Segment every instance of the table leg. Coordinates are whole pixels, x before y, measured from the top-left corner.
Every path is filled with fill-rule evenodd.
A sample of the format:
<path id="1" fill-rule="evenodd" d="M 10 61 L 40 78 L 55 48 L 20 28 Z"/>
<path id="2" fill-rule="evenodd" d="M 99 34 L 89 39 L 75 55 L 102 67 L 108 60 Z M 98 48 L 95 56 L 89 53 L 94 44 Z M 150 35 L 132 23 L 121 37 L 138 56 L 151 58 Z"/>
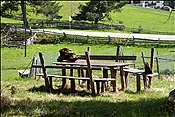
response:
<path id="1" fill-rule="evenodd" d="M 129 79 L 128 74 L 128 72 L 125 72 L 124 76 L 125 74 L 125 80 L 126 90 L 128 88 L 129 84 L 130 77 Z"/>
<path id="2" fill-rule="evenodd" d="M 66 83 L 66 79 L 63 78 L 62 81 L 62 88 L 65 88 Z M 63 68 L 62 71 L 62 76 L 66 76 L 66 69 Z"/>
<path id="3" fill-rule="evenodd" d="M 143 75 L 143 79 L 144 89 L 147 89 L 148 85 L 147 87 L 147 80 L 146 75 Z"/>
<path id="4" fill-rule="evenodd" d="M 148 77 L 148 88 L 151 88 L 152 86 L 152 77 Z"/>
<path id="5" fill-rule="evenodd" d="M 116 70 L 112 67 L 110 67 L 111 74 L 111 78 L 117 79 L 116 78 Z M 116 87 L 116 80 L 114 81 L 112 81 L 113 89 L 114 92 L 118 92 L 117 88 Z"/>
<path id="6" fill-rule="evenodd" d="M 90 80 L 87 80 L 87 90 L 90 90 Z M 86 77 L 89 77 L 88 72 L 86 69 Z"/>
<path id="7" fill-rule="evenodd" d="M 78 77 L 81 77 L 80 69 L 77 69 L 78 75 Z M 78 84 L 80 85 L 80 80 L 78 80 Z"/>
<path id="8" fill-rule="evenodd" d="M 125 90 L 125 79 L 123 77 L 124 73 L 123 68 L 123 66 L 120 67 L 120 72 L 121 84 L 121 90 Z"/>
<path id="9" fill-rule="evenodd" d="M 108 78 L 108 73 L 107 69 L 103 69 L 103 78 Z M 106 82 L 102 81 L 101 86 L 101 92 L 104 92 L 105 87 L 105 83 Z"/>
<path id="10" fill-rule="evenodd" d="M 136 80 L 137 84 L 137 91 L 140 91 L 141 87 L 140 86 L 140 76 L 141 75 L 137 74 L 136 78 L 137 82 Z"/>
<path id="11" fill-rule="evenodd" d="M 71 79 L 71 90 L 74 91 L 75 91 L 75 79 Z M 70 76 L 73 76 L 73 69 L 70 69 Z"/>

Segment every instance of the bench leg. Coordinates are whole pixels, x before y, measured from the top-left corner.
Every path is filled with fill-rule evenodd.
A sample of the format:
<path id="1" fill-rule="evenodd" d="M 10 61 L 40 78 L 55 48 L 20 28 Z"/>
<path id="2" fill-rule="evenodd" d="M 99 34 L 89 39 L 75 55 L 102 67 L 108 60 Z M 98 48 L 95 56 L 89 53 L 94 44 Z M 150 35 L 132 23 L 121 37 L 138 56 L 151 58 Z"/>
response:
<path id="1" fill-rule="evenodd" d="M 101 93 L 100 92 L 100 83 L 101 82 L 97 81 L 96 82 L 97 94 Z"/>
<path id="2" fill-rule="evenodd" d="M 108 70 L 107 69 L 103 69 L 103 78 L 108 78 Z M 106 91 L 104 90 L 105 88 L 105 83 L 106 82 L 102 81 L 101 86 L 101 92 L 102 92 Z M 108 84 L 108 82 L 106 83 Z M 108 86 L 109 85 L 107 85 L 107 86 Z"/>
<path id="3" fill-rule="evenodd" d="M 136 82 L 137 86 L 137 91 L 140 91 L 141 90 L 140 83 L 140 75 L 138 74 L 136 74 L 136 80 L 137 84 Z"/>
<path id="4" fill-rule="evenodd" d="M 116 78 L 116 70 L 112 67 L 110 68 L 111 74 L 111 78 L 117 79 Z M 110 81 L 112 82 L 113 90 L 114 92 L 118 92 L 118 90 L 116 88 L 116 80 L 114 81 Z"/>
<path id="5" fill-rule="evenodd" d="M 51 83 L 49 83 L 51 91 L 53 91 L 52 78 L 53 77 L 49 77 L 49 82 Z"/>
<path id="6" fill-rule="evenodd" d="M 87 80 L 87 90 L 90 90 L 90 80 Z M 86 77 L 89 77 L 87 70 L 86 71 Z"/>
<path id="7" fill-rule="evenodd" d="M 62 81 L 62 88 L 65 88 L 66 84 L 66 79 L 63 78 Z M 66 76 L 66 69 L 62 69 L 62 76 Z"/>
<path id="8" fill-rule="evenodd" d="M 78 77 L 84 77 L 84 73 L 83 69 L 78 69 Z M 85 80 L 79 80 L 78 82 L 79 84 L 84 83 L 87 81 Z"/>
<path id="9" fill-rule="evenodd" d="M 143 75 L 143 79 L 144 89 L 147 89 L 147 80 L 146 75 Z"/>
<path id="10" fill-rule="evenodd" d="M 74 91 L 75 91 L 75 80 L 73 79 L 71 79 L 71 90 Z"/>
<path id="11" fill-rule="evenodd" d="M 128 76 L 128 72 L 124 72 L 125 74 L 125 78 L 126 90 L 129 85 L 129 82 L 130 78 Z"/>
<path id="12" fill-rule="evenodd" d="M 45 85 L 47 89 L 47 91 L 50 91 L 50 84 L 48 78 L 44 78 L 45 82 Z"/>
<path id="13" fill-rule="evenodd" d="M 77 69 L 78 75 L 79 78 L 81 76 L 80 69 Z M 79 86 L 81 84 L 79 79 L 78 82 Z"/>
<path id="14" fill-rule="evenodd" d="M 151 88 L 152 86 L 152 77 L 148 77 L 148 88 Z"/>
<path id="15" fill-rule="evenodd" d="M 71 81 L 71 90 L 74 91 L 75 91 L 75 79 L 70 79 Z M 73 69 L 70 69 L 70 76 L 73 76 L 74 72 Z"/>
<path id="16" fill-rule="evenodd" d="M 103 80 L 101 83 L 101 92 L 104 92 L 105 90 L 105 82 Z"/>
<path id="17" fill-rule="evenodd" d="M 81 69 L 81 77 L 82 77 L 86 76 L 84 75 L 84 71 L 85 70 Z M 82 80 L 82 83 L 85 83 L 86 81 L 87 80 Z M 86 73 L 87 75 L 87 71 L 86 69 Z"/>
<path id="18" fill-rule="evenodd" d="M 90 80 L 87 80 L 87 90 L 90 90 Z"/>
<path id="19" fill-rule="evenodd" d="M 121 90 L 125 90 L 126 86 L 125 88 L 125 79 L 123 77 L 124 74 L 123 67 L 120 67 L 120 72 L 121 84 Z"/>
<path id="20" fill-rule="evenodd" d="M 89 83 L 91 84 L 91 88 L 92 94 L 95 94 L 95 91 L 94 82 Z"/>

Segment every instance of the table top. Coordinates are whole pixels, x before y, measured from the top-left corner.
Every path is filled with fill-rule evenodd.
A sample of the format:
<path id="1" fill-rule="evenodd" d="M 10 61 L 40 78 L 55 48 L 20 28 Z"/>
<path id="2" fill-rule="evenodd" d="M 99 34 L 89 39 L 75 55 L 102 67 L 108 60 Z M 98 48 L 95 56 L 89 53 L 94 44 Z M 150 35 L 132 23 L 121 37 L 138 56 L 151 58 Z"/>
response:
<path id="1" fill-rule="evenodd" d="M 130 63 L 118 62 L 113 62 L 99 61 L 91 61 L 91 66 L 95 66 L 108 67 L 119 67 L 123 66 L 134 65 L 134 63 Z M 87 64 L 86 60 L 78 60 L 74 62 L 62 61 L 64 62 L 53 62 L 53 64 L 60 65 L 73 65 L 86 66 Z"/>

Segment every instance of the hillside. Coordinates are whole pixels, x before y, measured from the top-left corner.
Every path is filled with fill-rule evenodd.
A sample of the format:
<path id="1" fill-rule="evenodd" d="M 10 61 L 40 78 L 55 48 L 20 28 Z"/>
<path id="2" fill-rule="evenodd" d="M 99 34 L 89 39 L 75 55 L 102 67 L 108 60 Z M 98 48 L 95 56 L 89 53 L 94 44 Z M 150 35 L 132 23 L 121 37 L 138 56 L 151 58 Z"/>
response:
<path id="1" fill-rule="evenodd" d="M 120 20 L 121 21 L 122 21 L 125 26 L 131 28 L 139 28 L 140 25 L 143 29 L 150 30 L 166 32 L 168 31 L 171 32 L 175 32 L 175 13 L 173 12 L 168 22 L 164 24 L 164 22 L 168 19 L 169 15 L 169 12 L 167 11 L 160 10 L 148 8 L 138 7 L 139 6 L 134 6 L 127 4 L 122 8 L 122 12 L 117 12 L 111 13 L 112 19 L 113 19 L 112 23 L 114 24 L 118 24 Z M 81 2 L 74 2 L 70 1 L 66 2 L 61 1 L 60 4 L 64 5 L 60 11 L 60 16 L 61 14 L 63 16 L 62 20 L 68 20 L 68 18 L 71 13 L 71 10 L 73 15 L 78 12 L 78 6 L 85 3 L 85 1 Z M 110 24 L 111 23 L 106 20 L 105 19 L 102 23 Z"/>
<path id="2" fill-rule="evenodd" d="M 125 27 L 134 28 L 138 28 L 140 27 L 146 30 L 149 30 L 163 32 L 175 32 L 175 13 L 173 12 L 168 22 L 164 24 L 164 22 L 168 19 L 169 15 L 169 12 L 167 11 L 153 9 L 149 8 L 138 7 L 136 6 L 126 5 L 122 8 L 122 12 L 112 12 L 111 14 L 113 21 L 111 22 L 105 20 L 99 23 L 112 24 L 119 24 L 119 21 L 122 21 L 125 26 Z M 61 16 L 63 16 L 64 17 L 60 20 L 63 21 L 65 21 L 69 19 L 69 16 L 74 15 L 79 11 L 78 6 L 81 4 L 83 4 L 88 1 L 58 1 L 63 6 L 59 12 Z M 46 19 L 46 17 L 42 15 L 37 15 L 30 13 L 28 13 L 28 19 Z M 8 22 L 7 19 L 5 19 L 1 18 L 1 22 Z M 30 8 L 28 5 L 27 8 Z"/>

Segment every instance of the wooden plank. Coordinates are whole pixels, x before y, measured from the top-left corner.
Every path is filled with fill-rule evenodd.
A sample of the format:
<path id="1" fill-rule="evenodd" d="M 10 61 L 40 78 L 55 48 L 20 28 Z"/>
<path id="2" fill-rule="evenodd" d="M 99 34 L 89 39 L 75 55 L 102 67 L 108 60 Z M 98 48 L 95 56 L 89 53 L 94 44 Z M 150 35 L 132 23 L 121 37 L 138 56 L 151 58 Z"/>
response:
<path id="1" fill-rule="evenodd" d="M 115 57 L 117 56 L 105 55 L 90 55 L 90 59 L 93 60 L 136 60 L 136 56 L 119 56 Z M 77 55 L 82 57 L 79 59 L 86 59 L 85 55 Z"/>

